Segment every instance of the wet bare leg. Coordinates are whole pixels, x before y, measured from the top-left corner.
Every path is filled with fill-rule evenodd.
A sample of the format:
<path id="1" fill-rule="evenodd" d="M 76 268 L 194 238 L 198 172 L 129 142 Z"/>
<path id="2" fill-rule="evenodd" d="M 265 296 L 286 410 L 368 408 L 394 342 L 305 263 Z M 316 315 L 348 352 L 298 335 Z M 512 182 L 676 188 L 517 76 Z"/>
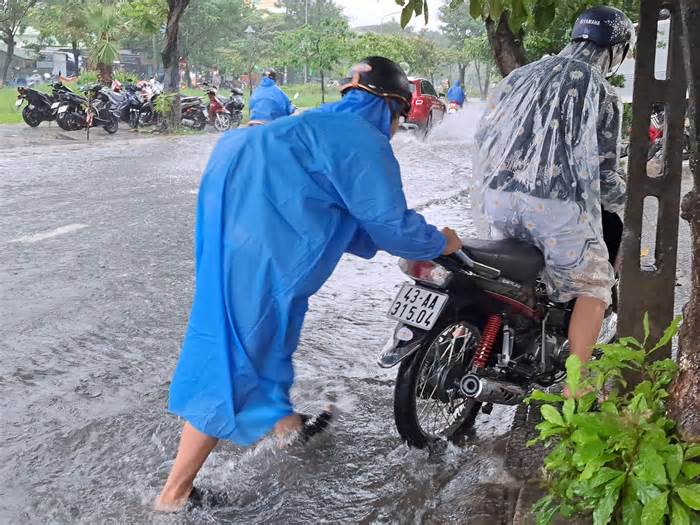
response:
<path id="1" fill-rule="evenodd" d="M 295 413 L 284 417 L 275 424 L 274 431 L 278 441 L 278 446 L 283 446 L 288 443 L 291 437 L 301 431 L 303 427 L 303 423 L 300 415 Z"/>
<path id="2" fill-rule="evenodd" d="M 585 366 L 592 354 L 593 348 L 597 341 L 601 328 L 606 308 L 605 303 L 598 299 L 583 296 L 577 298 L 573 311 L 570 323 L 568 336 L 571 354 L 577 356 Z M 571 394 L 565 386 L 564 394 L 567 398 Z"/>
<path id="3" fill-rule="evenodd" d="M 182 432 L 177 454 L 164 488 L 154 504 L 157 511 L 170 512 L 179 510 L 186 502 L 192 490 L 194 479 L 207 458 L 218 442 L 216 438 L 203 434 L 189 424 L 185 422 Z"/>

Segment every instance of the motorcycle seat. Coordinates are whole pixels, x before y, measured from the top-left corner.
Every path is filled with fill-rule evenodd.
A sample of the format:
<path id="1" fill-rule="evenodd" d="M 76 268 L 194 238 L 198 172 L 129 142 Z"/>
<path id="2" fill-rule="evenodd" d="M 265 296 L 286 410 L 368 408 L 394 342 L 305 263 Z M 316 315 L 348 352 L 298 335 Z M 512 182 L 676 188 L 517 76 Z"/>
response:
<path id="1" fill-rule="evenodd" d="M 500 270 L 503 276 L 517 282 L 526 283 L 534 282 L 544 267 L 544 258 L 542 252 L 536 247 L 526 242 L 514 239 L 494 240 L 468 239 L 463 241 L 464 249 L 471 258 L 480 263 Z"/>
<path id="2" fill-rule="evenodd" d="M 200 97 L 196 96 L 183 96 L 185 97 L 181 97 L 181 103 L 189 103 L 197 101 L 201 101 Z"/>

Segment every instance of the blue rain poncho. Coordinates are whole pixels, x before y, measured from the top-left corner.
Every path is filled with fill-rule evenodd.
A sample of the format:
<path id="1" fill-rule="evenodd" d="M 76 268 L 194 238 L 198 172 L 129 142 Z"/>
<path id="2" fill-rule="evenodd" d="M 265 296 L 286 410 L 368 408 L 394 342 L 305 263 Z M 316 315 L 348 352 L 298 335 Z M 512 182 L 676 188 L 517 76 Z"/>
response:
<path id="1" fill-rule="evenodd" d="M 461 105 L 463 105 L 465 100 L 465 95 L 461 85 L 460 81 L 456 81 L 452 87 L 448 90 L 447 97 L 449 102 L 456 102 Z"/>
<path id="2" fill-rule="evenodd" d="M 255 89 L 250 100 L 251 120 L 266 121 L 264 122 L 272 121 L 285 116 L 291 115 L 294 111 L 294 106 L 284 92 L 276 85 L 275 81 L 268 77 L 263 78 L 259 86 Z"/>
<path id="3" fill-rule="evenodd" d="M 325 283 L 345 251 L 369 259 L 380 249 L 401 257 L 432 260 L 443 252 L 446 238 L 418 214 L 407 208 L 398 165 L 389 142 L 391 117 L 386 100 L 354 89 L 339 102 L 293 117 L 281 119 L 265 126 L 232 131 L 224 135 L 213 152 L 200 186 L 196 221 L 195 252 L 196 285 L 190 319 L 176 371 L 171 384 L 169 409 L 205 434 L 244 445 L 252 444 L 269 431 L 280 418 L 294 413 L 289 397 L 294 375 L 292 362 L 310 297 Z"/>

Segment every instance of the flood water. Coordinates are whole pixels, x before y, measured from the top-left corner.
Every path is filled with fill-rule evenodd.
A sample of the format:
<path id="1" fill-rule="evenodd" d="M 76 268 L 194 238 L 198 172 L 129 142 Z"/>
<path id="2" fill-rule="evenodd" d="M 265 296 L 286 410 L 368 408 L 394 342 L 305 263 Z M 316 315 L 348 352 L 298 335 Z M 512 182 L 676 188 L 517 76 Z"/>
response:
<path id="1" fill-rule="evenodd" d="M 212 455 L 195 484 L 218 493 L 220 501 L 188 512 L 160 516 L 151 510 L 152 501 L 165 480 L 176 449 L 181 421 L 166 412 L 168 382 L 175 366 L 191 300 L 193 285 L 192 233 L 197 184 L 216 135 L 132 141 L 116 137 L 113 143 L 44 146 L 0 158 L 0 290 L 0 523 L 464 523 L 475 502 L 484 499 L 482 484 L 505 480 L 499 453 L 513 412 L 507 408 L 479 416 L 477 433 L 462 447 L 448 446 L 431 454 L 402 446 L 393 423 L 392 400 L 395 369 L 381 370 L 375 360 L 393 325 L 384 315 L 400 283 L 406 280 L 397 267 L 395 258 L 382 253 L 370 262 L 347 256 L 312 302 L 295 362 L 297 382 L 292 395 L 300 410 L 314 412 L 332 400 L 340 414 L 331 431 L 308 445 L 278 451 L 269 439 L 248 450 L 223 442 Z M 437 226 L 450 226 L 466 235 L 474 230 L 467 187 L 470 173 L 471 137 L 479 110 L 473 109 L 455 117 L 426 142 L 402 134 L 393 141 L 400 162 L 408 201 Z"/>

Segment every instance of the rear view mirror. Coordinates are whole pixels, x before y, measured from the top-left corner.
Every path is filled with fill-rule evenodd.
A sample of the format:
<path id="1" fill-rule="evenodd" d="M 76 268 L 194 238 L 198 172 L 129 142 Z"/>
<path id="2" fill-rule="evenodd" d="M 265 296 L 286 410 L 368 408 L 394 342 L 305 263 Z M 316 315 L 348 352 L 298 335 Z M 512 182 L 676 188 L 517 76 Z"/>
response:
<path id="1" fill-rule="evenodd" d="M 298 92 L 294 94 L 293 99 L 293 100 L 297 100 L 299 98 L 300 94 Z"/>

